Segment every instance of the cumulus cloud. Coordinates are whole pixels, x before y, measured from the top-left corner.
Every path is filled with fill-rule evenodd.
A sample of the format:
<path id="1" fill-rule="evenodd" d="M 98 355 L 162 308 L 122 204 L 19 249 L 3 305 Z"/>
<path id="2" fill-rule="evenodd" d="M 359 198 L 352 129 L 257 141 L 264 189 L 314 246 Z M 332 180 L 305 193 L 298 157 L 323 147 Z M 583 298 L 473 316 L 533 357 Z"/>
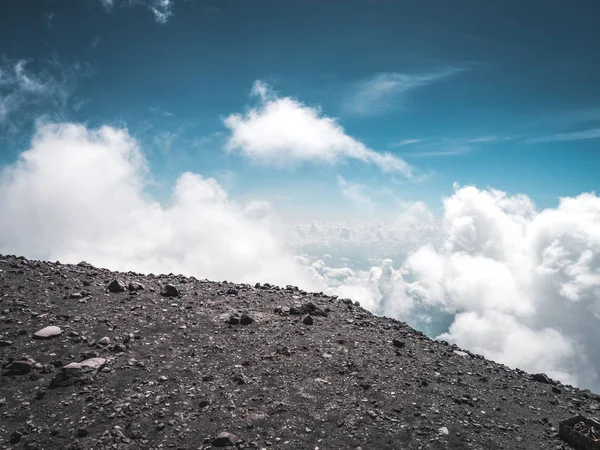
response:
<path id="1" fill-rule="evenodd" d="M 138 144 L 125 130 L 105 127 L 94 130 L 75 124 L 54 124 L 41 127 L 34 136 L 30 148 L 22 154 L 18 162 L 5 168 L 0 175 L 0 250 L 4 253 L 22 254 L 30 257 L 76 263 L 81 260 L 115 269 L 162 273 L 166 272 L 181 273 L 219 280 L 268 281 L 280 284 L 299 284 L 319 288 L 298 263 L 281 238 L 277 221 L 264 203 L 238 204 L 230 200 L 216 180 L 191 173 L 183 173 L 176 182 L 169 203 L 161 204 L 148 197 L 144 190 L 145 181 L 149 175 L 143 154 Z"/>
<path id="2" fill-rule="evenodd" d="M 397 271 L 393 269 L 389 260 L 369 271 L 358 271 L 340 283 L 347 291 L 353 287 L 369 306 L 380 313 L 401 318 L 431 335 L 456 343 L 500 362 L 534 372 L 542 371 L 565 382 L 600 389 L 600 357 L 596 349 L 600 335 L 600 198 L 594 194 L 584 194 L 571 198 L 562 198 L 558 207 L 538 211 L 529 198 L 523 195 L 509 196 L 500 191 L 456 186 L 454 194 L 444 201 L 444 216 L 441 229 L 442 241 L 438 245 L 426 244 L 411 253 Z"/>
<path id="3" fill-rule="evenodd" d="M 422 74 L 412 74 L 392 72 L 377 73 L 369 78 L 354 85 L 351 93 L 343 103 L 344 109 L 348 112 L 360 115 L 373 115 L 382 113 L 398 105 L 404 95 L 414 90 L 442 80 L 462 71 L 464 69 L 453 68 L 449 68 L 440 71 Z"/>
<path id="4" fill-rule="evenodd" d="M 355 160 L 374 165 L 386 172 L 399 172 L 409 177 L 412 175 L 412 169 L 407 163 L 393 154 L 374 151 L 361 142 L 347 135 L 337 120 L 323 115 L 319 109 L 308 106 L 290 97 L 280 97 L 262 82 L 256 81 L 251 93 L 259 99 L 259 105 L 242 114 L 231 114 L 223 120 L 230 133 L 226 146 L 229 151 L 239 151 L 245 156 L 259 162 L 281 166 L 309 162 L 336 163 L 348 160 Z"/>

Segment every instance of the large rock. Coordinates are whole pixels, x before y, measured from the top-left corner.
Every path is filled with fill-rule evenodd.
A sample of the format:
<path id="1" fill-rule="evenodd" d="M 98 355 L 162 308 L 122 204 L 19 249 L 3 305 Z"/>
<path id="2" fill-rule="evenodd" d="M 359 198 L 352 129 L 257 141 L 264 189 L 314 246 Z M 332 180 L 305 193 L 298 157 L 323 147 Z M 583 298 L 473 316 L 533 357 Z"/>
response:
<path id="1" fill-rule="evenodd" d="M 128 285 L 129 292 L 130 291 L 140 291 L 145 290 L 145 286 L 142 283 L 138 282 L 130 282 Z"/>
<path id="2" fill-rule="evenodd" d="M 235 445 L 238 440 L 237 436 L 233 434 L 226 432 L 222 432 L 211 442 L 212 446 L 217 447 L 230 447 Z"/>
<path id="3" fill-rule="evenodd" d="M 83 370 L 92 369 L 97 370 L 106 364 L 106 359 L 98 357 L 92 357 L 94 358 L 89 358 L 79 363 L 75 362 L 69 364 L 63 367 L 66 369 L 71 368 L 80 368 Z"/>
<path id="4" fill-rule="evenodd" d="M 108 291 L 112 293 L 117 293 L 124 292 L 126 287 L 124 282 L 118 279 L 113 279 L 107 286 Z"/>
<path id="5" fill-rule="evenodd" d="M 249 325 L 253 323 L 254 321 L 253 317 L 248 313 L 244 313 L 241 315 L 240 322 L 243 325 Z"/>
<path id="6" fill-rule="evenodd" d="M 34 364 L 30 361 L 24 360 L 19 361 L 15 361 L 10 364 L 9 369 L 9 373 L 14 374 L 20 375 L 24 375 L 28 373 L 32 370 Z"/>
<path id="7" fill-rule="evenodd" d="M 62 368 L 51 381 L 49 388 L 51 389 L 79 384 L 84 384 L 90 382 L 89 372 L 96 371 L 102 368 L 106 364 L 106 360 L 103 358 L 90 358 L 78 363 L 74 362 L 67 365 Z"/>
<path id="8" fill-rule="evenodd" d="M 56 326 L 48 326 L 34 333 L 34 338 L 37 339 L 49 339 L 60 335 L 64 332 L 63 331 L 60 327 Z"/>
<path id="9" fill-rule="evenodd" d="M 541 383 L 548 384 L 553 384 L 553 382 L 546 374 L 542 373 L 539 373 L 531 375 L 531 379 L 534 381 Z"/>
<path id="10" fill-rule="evenodd" d="M 180 295 L 179 291 L 176 286 L 175 286 L 171 284 L 167 284 L 163 286 L 162 285 L 161 294 L 162 295 L 166 297 L 177 297 Z"/>

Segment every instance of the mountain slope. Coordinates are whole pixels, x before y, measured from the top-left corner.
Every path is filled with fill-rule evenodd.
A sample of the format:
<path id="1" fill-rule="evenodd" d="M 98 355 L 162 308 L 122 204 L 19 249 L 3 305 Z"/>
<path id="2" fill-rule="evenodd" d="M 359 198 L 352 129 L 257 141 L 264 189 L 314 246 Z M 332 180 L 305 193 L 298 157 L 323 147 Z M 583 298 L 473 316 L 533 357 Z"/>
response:
<path id="1" fill-rule="evenodd" d="M 577 414 L 597 416 L 600 397 L 544 378 L 513 370 L 442 342 L 433 341 L 399 321 L 376 317 L 349 301 L 295 289 L 210 282 L 173 275 L 159 276 L 112 272 L 83 263 L 70 266 L 0 255 L 0 356 L 3 374 L 0 378 L 0 448 L 53 449 L 209 448 L 233 444 L 238 448 L 309 449 L 569 449 L 557 436 L 558 422 Z M 58 336 L 44 338 L 34 333 L 50 326 L 45 332 L 60 332 Z"/>

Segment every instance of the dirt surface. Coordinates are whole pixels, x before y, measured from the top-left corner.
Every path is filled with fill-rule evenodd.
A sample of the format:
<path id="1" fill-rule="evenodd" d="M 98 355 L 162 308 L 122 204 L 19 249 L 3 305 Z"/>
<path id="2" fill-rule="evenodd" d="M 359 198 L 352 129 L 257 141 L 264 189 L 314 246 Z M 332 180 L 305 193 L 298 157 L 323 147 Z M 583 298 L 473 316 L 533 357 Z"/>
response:
<path id="1" fill-rule="evenodd" d="M 540 374 L 533 376 L 490 361 L 446 343 L 432 340 L 399 321 L 376 317 L 349 300 L 304 292 L 298 289 L 211 282 L 174 275 L 160 276 L 110 272 L 87 264 L 65 265 L 0 255 L 0 448 L 31 449 L 200 449 L 217 447 L 289 449 L 545 449 L 567 449 L 557 434 L 559 421 L 580 414 L 597 419 L 600 396 L 557 383 Z"/>

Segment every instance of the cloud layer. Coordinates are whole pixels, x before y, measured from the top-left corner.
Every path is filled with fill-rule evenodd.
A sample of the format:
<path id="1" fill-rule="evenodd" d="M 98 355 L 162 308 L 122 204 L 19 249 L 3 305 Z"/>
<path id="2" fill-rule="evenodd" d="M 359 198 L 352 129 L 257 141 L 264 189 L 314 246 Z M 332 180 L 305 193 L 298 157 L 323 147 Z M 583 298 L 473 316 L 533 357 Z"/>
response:
<path id="1" fill-rule="evenodd" d="M 260 102 L 258 106 L 250 109 L 244 114 L 232 114 L 224 119 L 224 123 L 231 133 L 227 143 L 227 150 L 241 152 L 244 156 L 262 163 L 284 166 L 308 162 L 337 163 L 347 160 L 354 160 L 377 166 L 384 172 L 399 172 L 411 177 L 412 169 L 406 162 L 390 153 L 376 152 L 347 134 L 335 119 L 323 115 L 319 109 L 308 106 L 290 97 L 279 97 L 264 83 L 257 81 L 254 86 L 253 92 Z"/>

